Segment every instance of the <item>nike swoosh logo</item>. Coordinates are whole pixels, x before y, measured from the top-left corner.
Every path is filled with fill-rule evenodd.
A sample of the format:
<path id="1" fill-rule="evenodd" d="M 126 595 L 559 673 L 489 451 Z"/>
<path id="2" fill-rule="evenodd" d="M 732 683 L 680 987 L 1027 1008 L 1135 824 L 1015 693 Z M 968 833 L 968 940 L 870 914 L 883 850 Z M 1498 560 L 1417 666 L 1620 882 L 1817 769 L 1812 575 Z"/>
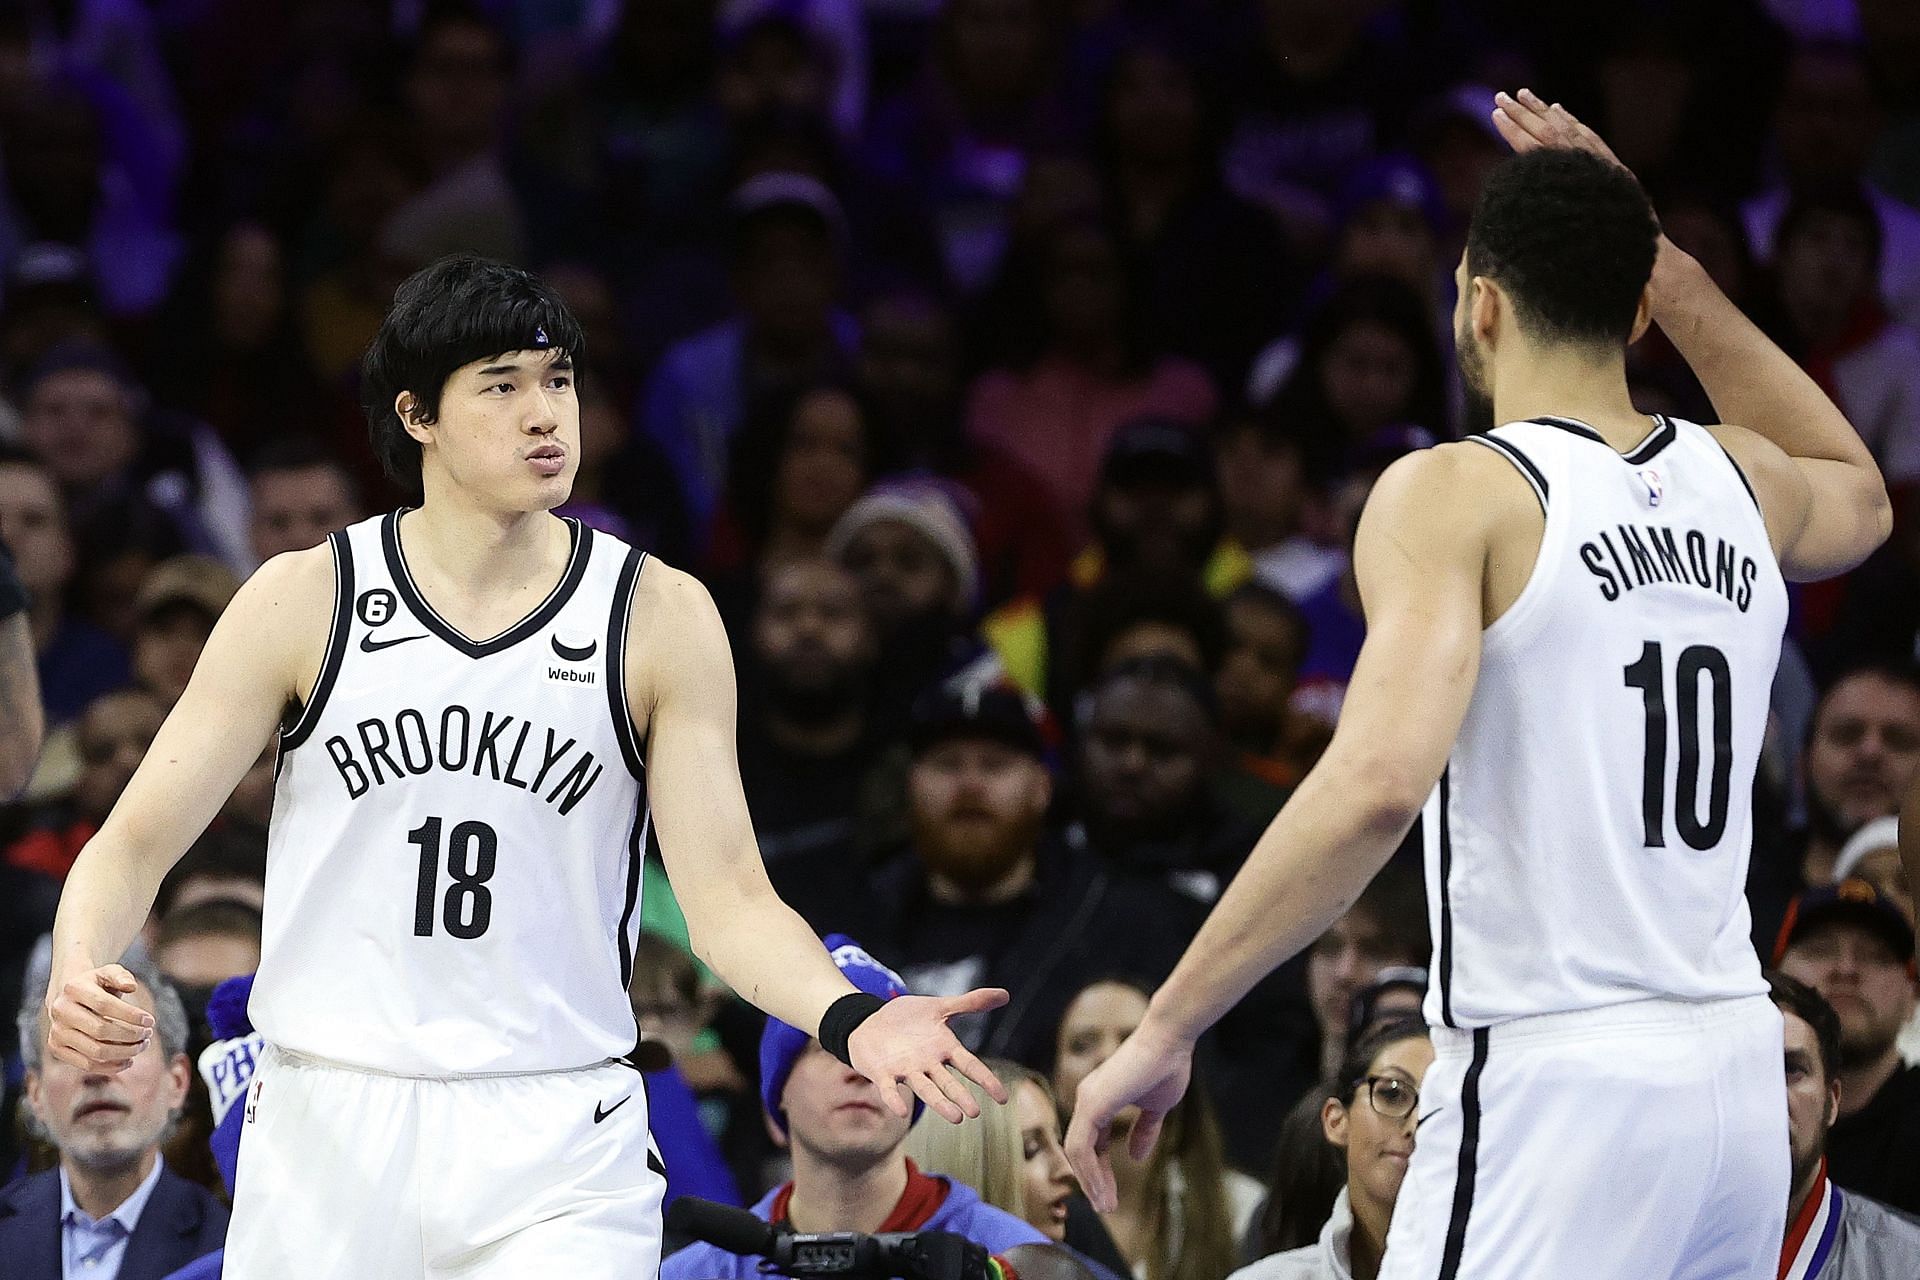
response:
<path id="1" fill-rule="evenodd" d="M 578 648 L 564 645 L 557 635 L 552 638 L 552 647 L 556 654 L 566 660 L 578 662 L 591 658 L 597 650 L 597 641 L 590 641 L 588 645 Z"/>
<path id="2" fill-rule="evenodd" d="M 363 636 L 360 646 L 363 651 L 370 653 L 416 639 L 424 638 L 424 632 L 398 637 L 386 640 L 377 640 L 370 634 Z"/>
<path id="3" fill-rule="evenodd" d="M 629 1094 L 611 1107 L 603 1109 L 600 1105 L 596 1104 L 594 1119 L 595 1124 L 600 1123 L 631 1100 L 633 1095 Z"/>
<path id="4" fill-rule="evenodd" d="M 1419 1117 L 1416 1121 L 1416 1130 L 1425 1124 L 1430 1119 L 1444 1111 L 1444 1107 L 1436 1107 L 1435 1109 Z"/>

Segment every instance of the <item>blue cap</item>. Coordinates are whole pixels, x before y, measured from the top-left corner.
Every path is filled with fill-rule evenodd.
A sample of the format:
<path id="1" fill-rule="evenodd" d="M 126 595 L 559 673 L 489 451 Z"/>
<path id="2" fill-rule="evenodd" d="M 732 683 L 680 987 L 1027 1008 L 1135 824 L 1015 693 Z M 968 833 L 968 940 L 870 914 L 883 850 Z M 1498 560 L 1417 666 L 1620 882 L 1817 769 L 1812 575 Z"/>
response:
<path id="1" fill-rule="evenodd" d="M 787 1131 L 782 1103 L 785 1086 L 799 1057 L 805 1052 L 813 1038 L 803 1031 L 770 1016 L 760 1044 L 761 1097 L 766 1114 L 783 1135 Z M 829 934 L 824 941 L 834 963 L 857 989 L 886 1000 L 909 993 L 900 975 L 879 962 L 845 934 Z M 917 1121 L 923 1106 L 916 1098 L 912 1118 Z"/>
<path id="2" fill-rule="evenodd" d="M 1392 153 L 1369 160 L 1352 174 L 1341 191 L 1337 219 L 1343 227 L 1363 209 L 1383 202 L 1414 210 L 1420 214 L 1429 228 L 1437 231 L 1446 224 L 1446 208 L 1437 185 L 1425 167 L 1414 157 L 1400 153 Z"/>

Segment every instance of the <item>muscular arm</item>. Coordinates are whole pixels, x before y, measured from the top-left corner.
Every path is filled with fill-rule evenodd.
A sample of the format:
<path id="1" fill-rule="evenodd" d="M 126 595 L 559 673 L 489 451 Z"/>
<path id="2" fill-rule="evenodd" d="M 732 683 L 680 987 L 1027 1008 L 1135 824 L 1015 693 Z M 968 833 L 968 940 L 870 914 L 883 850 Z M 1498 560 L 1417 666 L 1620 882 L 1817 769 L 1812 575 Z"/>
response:
<path id="1" fill-rule="evenodd" d="M 1355 570 L 1369 627 L 1329 748 L 1270 826 L 1168 981 L 1153 999 L 1148 1023 L 1170 1039 L 1191 1043 L 1275 966 L 1304 948 L 1350 905 L 1404 837 L 1443 769 L 1477 679 L 1482 625 L 1483 568 L 1487 554 L 1486 518 L 1456 497 L 1488 487 L 1476 468 L 1499 461 L 1463 455 L 1459 444 L 1409 456 L 1384 473 L 1370 498 L 1355 540 Z"/>
<path id="2" fill-rule="evenodd" d="M 17 795 L 32 776 L 44 739 L 44 719 L 32 637 L 27 613 L 23 610 L 0 622 L 0 726 L 6 727 L 0 734 L 0 801 Z"/>
<path id="3" fill-rule="evenodd" d="M 740 783 L 735 747 L 736 691 L 728 638 L 708 594 L 695 580 L 656 561 L 647 564 L 634 610 L 637 627 L 628 656 L 628 683 L 636 723 L 646 725 L 648 796 L 670 882 L 688 923 L 690 939 L 701 959 L 739 994 L 773 1016 L 813 1035 L 828 1004 L 855 989 L 840 973 L 805 922 L 777 897 L 767 878 Z"/>
<path id="4" fill-rule="evenodd" d="M 62 1001 L 78 999 L 97 1017 L 120 1017 L 133 1007 L 86 993 L 99 1007 L 68 989 L 93 971 L 116 963 L 146 920 L 161 880 L 208 824 L 270 738 L 289 699 L 318 671 L 333 590 L 330 549 L 322 547 L 272 560 L 241 588 L 211 633 L 191 679 L 102 828 L 83 849 L 65 883 L 54 931 L 54 965 L 48 999 L 54 1022 L 53 1050 L 76 1065 L 94 1047 L 62 1039 L 66 1030 L 89 1036 L 102 1028 Z"/>

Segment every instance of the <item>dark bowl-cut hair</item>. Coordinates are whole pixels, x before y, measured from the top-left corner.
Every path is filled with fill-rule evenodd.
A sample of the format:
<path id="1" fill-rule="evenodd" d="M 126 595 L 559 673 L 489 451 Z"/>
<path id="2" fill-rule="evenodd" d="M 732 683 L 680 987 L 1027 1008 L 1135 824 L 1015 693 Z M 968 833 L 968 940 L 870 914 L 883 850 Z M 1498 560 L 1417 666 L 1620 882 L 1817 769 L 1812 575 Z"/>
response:
<path id="1" fill-rule="evenodd" d="M 420 421 L 437 421 L 444 384 L 465 364 L 519 350 L 552 349 L 579 369 L 585 362 L 585 333 L 560 296 L 530 272 L 509 264 L 469 254 L 446 256 L 408 277 L 395 291 L 394 302 L 362 361 L 362 404 L 367 416 L 372 448 L 389 480 L 415 495 L 421 489 L 421 450 L 403 426 L 393 404 L 400 392 L 410 392 L 418 404 Z"/>
<path id="2" fill-rule="evenodd" d="M 1777 1008 L 1800 1018 L 1810 1026 L 1816 1038 L 1823 1078 L 1828 1084 L 1837 1079 L 1840 1066 L 1842 1032 L 1837 1013 L 1826 999 L 1812 986 L 1776 970 L 1767 970 L 1766 976 L 1770 986 L 1770 997 Z"/>
<path id="3" fill-rule="evenodd" d="M 1660 228 L 1650 201 L 1636 179 L 1623 168 L 1583 152 L 1555 148 L 1507 158 L 1491 174 L 1477 203 L 1468 232 L 1466 259 L 1467 274 L 1497 281 L 1513 300 L 1519 325 L 1535 340 L 1552 343 L 1624 344 L 1631 335 L 1638 304 L 1652 273 Z"/>

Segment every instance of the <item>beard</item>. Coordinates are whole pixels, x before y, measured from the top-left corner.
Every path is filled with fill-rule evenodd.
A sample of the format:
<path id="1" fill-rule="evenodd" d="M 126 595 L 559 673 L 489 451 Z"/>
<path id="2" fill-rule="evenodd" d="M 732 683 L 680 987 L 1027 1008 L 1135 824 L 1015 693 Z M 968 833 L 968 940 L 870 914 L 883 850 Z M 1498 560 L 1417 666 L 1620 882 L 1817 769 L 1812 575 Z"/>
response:
<path id="1" fill-rule="evenodd" d="M 1461 373 L 1464 393 L 1464 429 L 1467 434 L 1486 431 L 1496 425 L 1490 384 L 1483 352 L 1470 330 L 1456 325 L 1455 339 L 1458 365 Z"/>
<path id="2" fill-rule="evenodd" d="M 1020 865 L 1023 859 L 1033 856 L 1042 819 L 1040 814 L 1010 818 L 976 808 L 933 815 L 915 813 L 911 816 L 916 849 L 926 872 L 945 878 L 967 894 L 990 891 Z"/>
<path id="3" fill-rule="evenodd" d="M 776 717 L 803 725 L 816 725 L 835 720 L 850 709 L 864 707 L 867 688 L 866 669 L 849 664 L 831 664 L 822 662 L 801 670 L 790 667 L 771 667 L 766 671 L 764 689 L 767 707 Z"/>

